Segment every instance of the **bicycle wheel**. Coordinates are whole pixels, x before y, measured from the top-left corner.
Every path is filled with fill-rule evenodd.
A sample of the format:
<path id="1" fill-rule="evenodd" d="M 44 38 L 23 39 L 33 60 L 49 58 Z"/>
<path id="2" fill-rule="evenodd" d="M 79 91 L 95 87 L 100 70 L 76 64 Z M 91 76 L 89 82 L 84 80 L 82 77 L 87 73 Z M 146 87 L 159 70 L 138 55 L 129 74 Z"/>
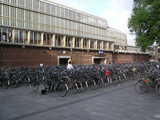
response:
<path id="1" fill-rule="evenodd" d="M 138 80 L 140 81 L 137 81 L 135 85 L 135 89 L 137 93 L 142 94 L 147 93 L 149 88 L 148 87 L 144 82 L 143 80 Z"/>
<path id="2" fill-rule="evenodd" d="M 98 81 L 92 80 L 92 82 L 91 89 L 95 90 L 98 89 Z"/>
<path id="3" fill-rule="evenodd" d="M 56 94 L 57 92 L 58 96 L 64 97 L 67 96 L 68 92 L 69 92 L 69 88 L 67 84 L 61 83 L 57 86 L 56 90 Z"/>

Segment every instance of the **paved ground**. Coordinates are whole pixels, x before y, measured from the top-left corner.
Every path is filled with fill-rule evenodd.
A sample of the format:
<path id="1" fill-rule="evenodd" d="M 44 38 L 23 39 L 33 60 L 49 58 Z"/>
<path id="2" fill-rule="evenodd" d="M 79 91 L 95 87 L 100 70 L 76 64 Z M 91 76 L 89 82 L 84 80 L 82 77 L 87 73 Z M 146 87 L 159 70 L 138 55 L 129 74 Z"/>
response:
<path id="1" fill-rule="evenodd" d="M 5 90 L 0 88 L 0 120 L 160 120 L 160 97 L 156 97 L 154 94 L 150 94 L 140 95 L 135 92 L 134 87 L 134 82 L 129 82 L 109 88 L 94 90 L 83 93 L 70 96 L 64 98 L 60 97 L 55 97 L 55 95 L 51 94 L 44 96 L 39 95 L 34 93 L 29 89 L 29 90 L 25 87 L 21 88 Z"/>

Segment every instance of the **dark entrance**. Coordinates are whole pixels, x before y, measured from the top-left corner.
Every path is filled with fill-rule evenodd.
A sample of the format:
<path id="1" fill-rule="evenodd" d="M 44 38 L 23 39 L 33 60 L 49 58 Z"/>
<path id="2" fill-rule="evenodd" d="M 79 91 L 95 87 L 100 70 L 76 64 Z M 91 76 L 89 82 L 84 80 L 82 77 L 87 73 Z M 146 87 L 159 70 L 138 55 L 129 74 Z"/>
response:
<path id="1" fill-rule="evenodd" d="M 67 65 L 68 61 L 69 58 L 60 58 L 59 61 L 59 65 Z"/>
<path id="2" fill-rule="evenodd" d="M 67 65 L 68 64 L 68 60 L 71 58 L 69 57 L 60 56 L 59 59 L 59 65 Z"/>
<path id="3" fill-rule="evenodd" d="M 104 64 L 105 62 L 105 58 L 93 58 L 94 65 L 95 64 Z"/>

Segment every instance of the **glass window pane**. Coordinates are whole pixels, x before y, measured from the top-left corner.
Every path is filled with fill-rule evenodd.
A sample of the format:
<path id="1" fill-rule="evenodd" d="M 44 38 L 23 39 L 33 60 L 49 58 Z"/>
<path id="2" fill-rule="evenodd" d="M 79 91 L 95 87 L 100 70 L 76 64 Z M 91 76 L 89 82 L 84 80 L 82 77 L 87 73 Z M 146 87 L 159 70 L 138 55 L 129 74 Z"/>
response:
<path id="1" fill-rule="evenodd" d="M 32 0 L 25 0 L 26 4 L 26 8 L 28 9 L 32 9 Z M 33 1 L 34 1 L 35 0 L 33 0 Z"/>
<path id="2" fill-rule="evenodd" d="M 41 1 L 40 2 L 40 11 L 43 12 L 45 11 L 45 3 Z"/>
<path id="3" fill-rule="evenodd" d="M 0 4 L 0 25 L 2 25 L 2 4 Z"/>
<path id="4" fill-rule="evenodd" d="M 24 0 L 18 0 L 18 6 L 23 7 L 24 7 Z M 11 1 L 12 1 L 13 0 L 11 0 Z"/>
<path id="5" fill-rule="evenodd" d="M 16 26 L 16 8 L 12 7 L 10 9 L 10 16 L 11 22 L 11 26 L 14 27 Z"/>
<path id="6" fill-rule="evenodd" d="M 33 9 L 35 10 L 39 10 L 39 0 L 33 0 Z"/>
<path id="7" fill-rule="evenodd" d="M 16 5 L 17 1 L 18 0 L 11 0 L 11 4 L 14 5 Z"/>

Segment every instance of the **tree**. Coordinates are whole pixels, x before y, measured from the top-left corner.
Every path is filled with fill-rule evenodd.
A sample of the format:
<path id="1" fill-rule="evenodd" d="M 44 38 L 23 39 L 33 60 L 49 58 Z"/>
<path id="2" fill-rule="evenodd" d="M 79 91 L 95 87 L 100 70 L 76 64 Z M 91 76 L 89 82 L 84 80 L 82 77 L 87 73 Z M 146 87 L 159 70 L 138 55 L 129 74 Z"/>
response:
<path id="1" fill-rule="evenodd" d="M 134 0 L 134 5 L 132 14 L 130 19 L 129 20 L 128 26 L 131 32 L 135 33 L 136 37 L 136 44 L 142 48 L 142 50 L 146 50 L 147 47 L 152 45 L 156 42 L 159 46 L 160 44 L 160 0 Z"/>

